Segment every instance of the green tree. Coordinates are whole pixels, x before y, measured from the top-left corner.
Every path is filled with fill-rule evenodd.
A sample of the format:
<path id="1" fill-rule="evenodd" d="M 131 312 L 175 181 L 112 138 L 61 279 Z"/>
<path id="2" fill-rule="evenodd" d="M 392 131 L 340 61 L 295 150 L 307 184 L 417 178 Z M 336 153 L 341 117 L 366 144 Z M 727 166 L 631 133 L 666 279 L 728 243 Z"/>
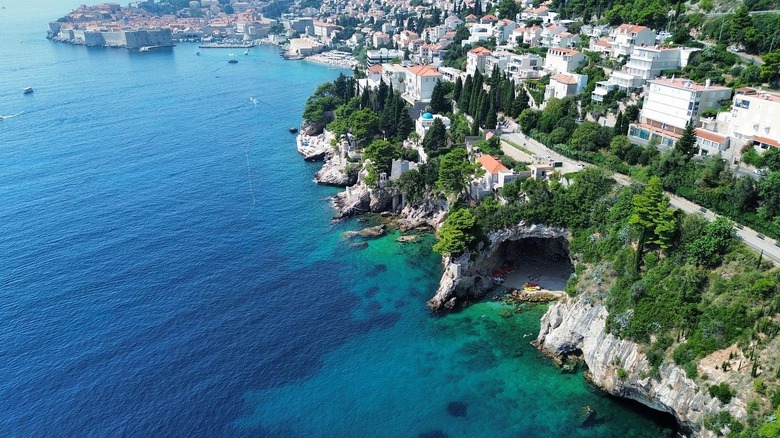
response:
<path id="1" fill-rule="evenodd" d="M 573 132 L 569 142 L 571 146 L 579 150 L 592 151 L 598 150 L 598 146 L 597 142 L 602 128 L 597 122 L 589 121 L 585 121 L 578 126 Z"/>
<path id="2" fill-rule="evenodd" d="M 437 188 L 449 196 L 458 197 L 464 192 L 472 178 L 478 166 L 469 162 L 468 153 L 463 147 L 458 147 L 442 156 L 439 165 L 439 176 L 436 184 Z"/>
<path id="3" fill-rule="evenodd" d="M 518 4 L 513 0 L 501 0 L 498 6 L 498 11 L 500 18 L 515 21 L 518 10 Z"/>
<path id="4" fill-rule="evenodd" d="M 676 151 L 686 156 L 688 160 L 689 160 L 698 153 L 698 147 L 696 143 L 696 138 L 693 123 L 689 122 L 686 127 L 685 131 L 678 141 L 676 142 L 674 147 Z"/>
<path id="5" fill-rule="evenodd" d="M 776 83 L 780 77 L 780 49 L 775 49 L 775 50 L 762 56 L 762 59 L 764 63 L 761 67 L 761 79 L 772 84 Z"/>
<path id="6" fill-rule="evenodd" d="M 457 79 L 456 80 L 453 92 L 453 100 L 457 102 L 461 101 L 460 100 L 461 93 L 463 89 L 463 83 L 460 76 L 459 75 Z"/>
<path id="7" fill-rule="evenodd" d="M 530 108 L 525 108 L 527 109 L 523 110 L 518 119 L 520 125 L 523 132 L 528 133 L 532 130 L 536 128 L 538 122 L 539 116 L 539 112 Z"/>
<path id="8" fill-rule="evenodd" d="M 751 178 L 744 177 L 737 179 L 729 195 L 730 202 L 740 211 L 745 212 L 752 212 L 757 208 L 759 200 L 759 194 L 758 185 L 755 180 Z"/>
<path id="9" fill-rule="evenodd" d="M 356 144 L 359 145 L 363 144 L 371 139 L 380 132 L 380 116 L 368 109 L 364 109 L 355 112 L 349 117 L 348 126 L 355 139 Z"/>
<path id="10" fill-rule="evenodd" d="M 455 256 L 463 253 L 476 239 L 473 233 L 476 225 L 476 219 L 471 210 L 464 208 L 450 213 L 444 223 L 441 227 L 438 234 L 439 241 L 433 246 L 433 250 L 443 255 L 451 255 Z"/>
<path id="11" fill-rule="evenodd" d="M 512 103 L 510 111 L 511 117 L 518 118 L 525 110 L 530 108 L 529 103 L 529 97 L 525 89 L 522 86 L 519 91 L 517 96 Z"/>
<path id="12" fill-rule="evenodd" d="M 707 224 L 704 230 L 704 233 L 687 246 L 686 251 L 690 259 L 698 266 L 702 266 L 708 268 L 712 268 L 719 265 L 722 261 L 724 256 L 728 251 L 734 239 L 735 235 L 733 224 L 730 220 L 721 216 L 714 221 Z"/>
<path id="13" fill-rule="evenodd" d="M 432 112 L 440 114 L 446 113 L 448 110 L 448 106 L 444 91 L 444 81 L 438 81 L 433 88 L 431 96 L 430 105 Z"/>
<path id="14" fill-rule="evenodd" d="M 446 148 L 447 139 L 446 128 L 443 123 L 439 118 L 436 118 L 431 126 L 428 130 L 423 140 L 423 150 L 430 155 L 435 155 L 440 150 Z"/>
<path id="15" fill-rule="evenodd" d="M 365 157 L 371 160 L 373 167 L 377 174 L 384 172 L 389 173 L 390 171 L 392 160 L 401 156 L 400 149 L 389 141 L 385 140 L 376 140 L 365 147 L 364 152 Z"/>
<path id="16" fill-rule="evenodd" d="M 632 214 L 629 219 L 629 224 L 639 227 L 640 235 L 636 258 L 636 268 L 639 269 L 644 252 L 645 243 L 655 244 L 663 249 L 668 248 L 671 244 L 676 227 L 676 223 L 673 210 L 669 205 L 669 198 L 664 194 L 661 179 L 655 175 L 649 181 L 643 193 L 634 195 Z"/>
<path id="17" fill-rule="evenodd" d="M 745 40 L 745 33 L 748 28 L 752 28 L 753 23 L 748 10 L 744 4 L 738 7 L 735 13 L 731 18 L 730 32 L 729 33 L 731 43 L 739 44 L 743 44 Z"/>
<path id="18" fill-rule="evenodd" d="M 780 172 L 772 172 L 760 182 L 760 195 L 764 202 L 763 206 L 759 209 L 763 217 L 768 220 L 774 220 L 780 213 Z"/>

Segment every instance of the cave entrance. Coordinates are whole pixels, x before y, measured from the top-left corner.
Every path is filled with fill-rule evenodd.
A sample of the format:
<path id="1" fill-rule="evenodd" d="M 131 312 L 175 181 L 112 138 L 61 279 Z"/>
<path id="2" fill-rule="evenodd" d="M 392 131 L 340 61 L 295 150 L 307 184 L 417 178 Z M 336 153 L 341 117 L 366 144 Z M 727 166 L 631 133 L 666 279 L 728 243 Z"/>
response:
<path id="1" fill-rule="evenodd" d="M 564 291 L 567 281 L 574 270 L 569 258 L 568 243 L 564 237 L 548 238 L 529 237 L 510 241 L 503 242 L 496 251 L 493 266 L 493 273 L 501 273 L 504 279 L 503 286 L 509 289 L 522 289 L 526 283 L 535 283 L 543 289 L 554 291 Z"/>

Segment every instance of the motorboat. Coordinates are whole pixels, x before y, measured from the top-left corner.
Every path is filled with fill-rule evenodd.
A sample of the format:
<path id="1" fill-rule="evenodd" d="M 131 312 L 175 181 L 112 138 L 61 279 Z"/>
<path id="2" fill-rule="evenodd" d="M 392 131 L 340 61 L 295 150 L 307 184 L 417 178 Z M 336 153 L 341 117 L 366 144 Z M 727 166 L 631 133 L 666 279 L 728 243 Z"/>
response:
<path id="1" fill-rule="evenodd" d="M 30 94 L 34 91 L 32 87 L 27 87 L 23 89 L 23 94 Z"/>

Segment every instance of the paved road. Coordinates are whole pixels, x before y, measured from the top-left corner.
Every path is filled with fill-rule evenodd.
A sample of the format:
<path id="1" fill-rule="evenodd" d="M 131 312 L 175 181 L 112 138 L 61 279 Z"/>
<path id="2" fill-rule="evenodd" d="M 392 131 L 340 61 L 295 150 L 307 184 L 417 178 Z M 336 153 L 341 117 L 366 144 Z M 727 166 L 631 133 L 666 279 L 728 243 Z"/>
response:
<path id="1" fill-rule="evenodd" d="M 571 159 L 556 153 L 537 141 L 519 133 L 510 133 L 500 136 L 525 149 L 530 155 L 517 149 L 509 143 L 502 142 L 502 149 L 506 154 L 515 159 L 525 161 L 546 161 L 550 159 L 565 163 L 560 169 L 562 173 L 569 173 L 591 165 L 587 163 Z M 739 227 L 735 230 L 737 235 L 747 247 L 758 253 L 763 252 L 764 258 L 770 260 L 776 265 L 780 265 L 780 247 L 777 242 L 747 227 Z M 697 213 L 701 214 L 708 220 L 713 221 L 718 215 L 692 202 L 667 192 L 670 199 L 670 205 L 687 213 L 692 214 Z M 613 176 L 620 185 L 628 185 L 632 182 L 629 177 L 617 173 Z"/>

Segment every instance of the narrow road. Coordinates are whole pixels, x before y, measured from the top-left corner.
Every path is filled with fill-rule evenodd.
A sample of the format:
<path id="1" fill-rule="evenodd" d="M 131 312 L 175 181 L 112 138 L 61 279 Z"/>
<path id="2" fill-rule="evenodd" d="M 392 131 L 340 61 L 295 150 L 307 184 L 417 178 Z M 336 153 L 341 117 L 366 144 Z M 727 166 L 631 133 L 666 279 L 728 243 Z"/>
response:
<path id="1" fill-rule="evenodd" d="M 518 160 L 534 162 L 540 161 L 544 162 L 550 160 L 564 162 L 563 167 L 559 169 L 563 174 L 573 172 L 592 165 L 588 163 L 582 162 L 568 158 L 549 149 L 544 145 L 537 141 L 520 133 L 506 133 L 500 137 L 521 147 L 524 151 L 518 149 L 506 141 L 502 142 L 502 150 L 509 156 Z M 757 253 L 763 253 L 764 258 L 771 261 L 776 265 L 780 266 L 780 243 L 773 240 L 747 227 L 736 225 L 736 233 L 739 239 L 749 248 Z M 687 213 L 692 214 L 698 213 L 710 221 L 718 217 L 716 213 L 678 196 L 668 193 L 670 200 L 670 205 Z M 612 176 L 620 184 L 626 186 L 631 184 L 630 177 L 616 173 Z"/>

